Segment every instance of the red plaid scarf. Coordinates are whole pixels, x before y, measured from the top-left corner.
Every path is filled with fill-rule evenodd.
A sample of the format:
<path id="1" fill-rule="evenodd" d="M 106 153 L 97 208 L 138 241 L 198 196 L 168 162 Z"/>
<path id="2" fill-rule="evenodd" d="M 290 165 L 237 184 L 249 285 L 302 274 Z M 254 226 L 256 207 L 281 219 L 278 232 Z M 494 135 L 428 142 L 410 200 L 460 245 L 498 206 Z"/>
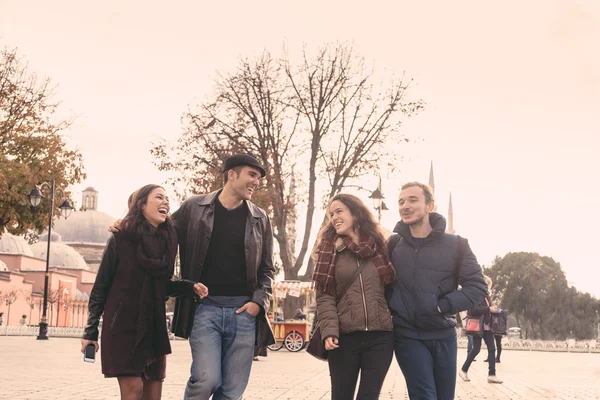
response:
<path id="1" fill-rule="evenodd" d="M 336 236 L 333 241 L 324 239 L 321 243 L 319 249 L 314 273 L 312 278 L 316 289 L 321 292 L 332 295 L 335 295 L 335 267 L 337 251 L 336 244 L 341 238 L 347 249 L 353 253 L 360 259 L 369 259 L 375 265 L 384 285 L 388 285 L 395 280 L 395 270 L 386 252 L 378 249 L 372 237 L 367 239 L 362 237 L 359 244 L 354 243 L 350 237 L 344 237 Z"/>

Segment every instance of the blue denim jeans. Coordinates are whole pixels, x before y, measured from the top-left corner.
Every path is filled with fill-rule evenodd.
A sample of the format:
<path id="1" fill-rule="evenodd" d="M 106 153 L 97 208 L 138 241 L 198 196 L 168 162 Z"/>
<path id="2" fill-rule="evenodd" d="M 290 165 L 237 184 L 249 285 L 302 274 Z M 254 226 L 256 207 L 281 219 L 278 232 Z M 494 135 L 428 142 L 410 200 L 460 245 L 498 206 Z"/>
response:
<path id="1" fill-rule="evenodd" d="M 208 400 L 212 394 L 214 400 L 240 400 L 247 386 L 251 370 L 256 334 L 256 318 L 245 312 L 236 315 L 237 308 L 226 308 L 202 304 L 196 310 L 193 327 L 189 341 L 192 355 L 191 375 L 187 383 L 184 399 L 189 400 Z"/>
<path id="2" fill-rule="evenodd" d="M 456 336 L 437 340 L 421 340 L 395 335 L 395 352 L 396 358 L 405 378 L 410 400 L 454 400 L 457 370 L 457 340 Z"/>

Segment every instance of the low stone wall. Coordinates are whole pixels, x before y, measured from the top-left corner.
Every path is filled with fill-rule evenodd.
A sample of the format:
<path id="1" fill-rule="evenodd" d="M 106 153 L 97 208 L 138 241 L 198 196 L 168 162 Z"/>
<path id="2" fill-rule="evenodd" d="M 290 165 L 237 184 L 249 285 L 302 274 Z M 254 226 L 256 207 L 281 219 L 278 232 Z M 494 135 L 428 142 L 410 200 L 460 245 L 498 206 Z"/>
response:
<path id="1" fill-rule="evenodd" d="M 39 326 L 0 326 L 0 336 L 35 336 L 39 335 Z M 80 338 L 83 336 L 84 328 L 64 327 L 54 327 L 50 326 L 47 333 L 49 338 L 55 337 L 76 338 Z M 180 338 L 175 338 L 171 333 L 170 335 L 171 339 L 184 340 Z"/>
<path id="2" fill-rule="evenodd" d="M 600 342 L 595 340 L 583 341 L 568 340 L 566 341 L 553 341 L 531 340 L 511 338 L 504 337 L 502 342 L 504 350 L 537 351 L 564 352 L 600 353 Z M 40 329 L 36 326 L 0 326 L 0 336 L 37 336 Z M 59 337 L 80 338 L 83 334 L 83 328 L 48 327 L 48 337 Z M 458 336 L 458 348 L 467 348 L 467 336 Z M 171 335 L 171 339 L 181 339 L 176 338 Z M 481 346 L 485 347 L 484 342 Z"/>
<path id="3" fill-rule="evenodd" d="M 581 341 L 570 340 L 562 341 L 554 341 L 532 340 L 512 338 L 503 337 L 502 344 L 504 350 L 537 351 L 562 352 L 600 353 L 600 342 L 595 340 Z M 468 339 L 465 335 L 458 338 L 458 346 L 461 348 L 467 348 Z M 481 347 L 485 347 L 484 342 Z"/>
<path id="4" fill-rule="evenodd" d="M 0 336 L 37 336 L 39 333 L 39 326 L 0 326 Z M 78 338 L 83 335 L 83 328 L 57 327 L 48 327 L 48 337 L 63 337 Z"/>

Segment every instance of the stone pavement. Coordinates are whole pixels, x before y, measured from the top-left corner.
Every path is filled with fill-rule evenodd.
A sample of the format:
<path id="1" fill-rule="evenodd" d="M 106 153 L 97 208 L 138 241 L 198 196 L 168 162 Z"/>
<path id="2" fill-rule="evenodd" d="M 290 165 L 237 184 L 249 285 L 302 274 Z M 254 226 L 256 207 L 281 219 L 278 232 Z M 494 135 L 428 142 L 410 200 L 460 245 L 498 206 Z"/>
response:
<path id="1" fill-rule="evenodd" d="M 102 378 L 99 359 L 95 364 L 83 363 L 78 339 L 52 338 L 48 341 L 38 341 L 33 337 L 0 337 L 0 399 L 59 400 L 84 400 L 119 399 L 119 394 L 116 380 Z M 553 399 L 576 400 L 600 399 L 600 354 L 515 351 L 504 351 L 502 363 L 498 365 L 498 375 L 506 382 L 501 385 L 491 385 L 486 382 L 487 365 L 482 362 L 486 357 L 481 353 L 469 372 L 471 382 L 458 381 L 456 399 Z M 290 353 L 283 349 L 278 352 L 269 352 L 268 357 L 254 363 L 252 375 L 244 400 L 273 399 L 330 399 L 327 364 L 317 360 L 304 353 Z M 182 399 L 191 360 L 187 341 L 173 341 L 173 354 L 168 357 L 168 376 L 164 384 L 163 400 Z M 397 365 L 394 361 L 385 382 L 381 399 L 408 399 L 403 378 Z M 460 363 L 466 353 L 464 349 L 459 349 Z"/>

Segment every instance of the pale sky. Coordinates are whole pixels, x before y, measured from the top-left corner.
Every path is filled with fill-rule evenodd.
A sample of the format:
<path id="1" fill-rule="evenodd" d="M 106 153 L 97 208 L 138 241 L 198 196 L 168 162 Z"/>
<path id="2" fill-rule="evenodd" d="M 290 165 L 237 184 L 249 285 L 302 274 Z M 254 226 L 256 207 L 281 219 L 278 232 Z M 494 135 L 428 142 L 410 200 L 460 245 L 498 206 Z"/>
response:
<path id="1" fill-rule="evenodd" d="M 181 130 L 180 117 L 189 104 L 196 104 L 210 93 L 216 70 L 231 71 L 240 56 L 258 55 L 265 47 L 277 56 L 284 42 L 293 52 L 307 44 L 311 50 L 328 41 L 348 41 L 381 71 L 405 73 L 416 81 L 412 94 L 428 102 L 427 109 L 404 126 L 406 134 L 424 140 L 398 148 L 405 158 L 399 173 L 384 182 L 383 191 L 390 209 L 381 220 L 391 230 L 398 218 L 396 199 L 400 183 L 415 180 L 427 181 L 431 159 L 434 163 L 439 212 L 447 213 L 448 193 L 452 190 L 456 232 L 468 238 L 481 264 L 487 264 L 496 256 L 511 251 L 535 251 L 559 260 L 574 286 L 600 296 L 597 228 L 600 224 L 598 209 L 600 191 L 596 171 L 600 171 L 600 1 L 542 0 L 493 2 L 403 1 L 325 1 L 282 2 L 278 1 L 229 2 L 110 0 L 95 4 L 74 0 L 36 1 L 0 0 L 0 45 L 16 47 L 34 71 L 50 77 L 58 86 L 55 97 L 63 101 L 63 112 L 78 115 L 77 123 L 69 132 L 73 144 L 83 151 L 88 178 L 76 191 L 90 185 L 100 191 L 99 209 L 117 218 L 123 215 L 128 194 L 146 183 L 160 183 L 166 178 L 152 166 L 149 148 L 158 137 L 174 139 Z M 376 186 L 376 178 L 364 185 Z"/>

